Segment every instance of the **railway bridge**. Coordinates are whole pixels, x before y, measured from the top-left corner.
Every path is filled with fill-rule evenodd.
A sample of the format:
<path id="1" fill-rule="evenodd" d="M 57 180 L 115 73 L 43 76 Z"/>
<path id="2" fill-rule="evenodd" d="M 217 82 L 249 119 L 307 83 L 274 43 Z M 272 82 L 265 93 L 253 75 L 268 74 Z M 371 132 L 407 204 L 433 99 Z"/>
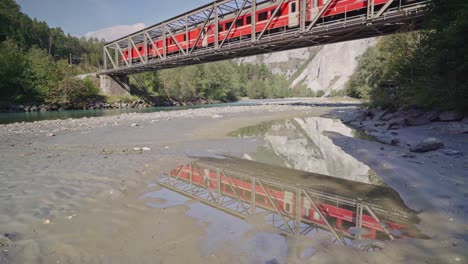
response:
<path id="1" fill-rule="evenodd" d="M 229 59 L 260 54 L 313 46 L 391 34 L 410 24 L 416 29 L 420 26 L 428 4 L 428 0 L 216 0 L 214 2 L 159 23 L 106 44 L 103 51 L 104 61 L 103 69 L 97 74 L 109 77 L 128 90 L 128 76 L 132 74 Z"/>

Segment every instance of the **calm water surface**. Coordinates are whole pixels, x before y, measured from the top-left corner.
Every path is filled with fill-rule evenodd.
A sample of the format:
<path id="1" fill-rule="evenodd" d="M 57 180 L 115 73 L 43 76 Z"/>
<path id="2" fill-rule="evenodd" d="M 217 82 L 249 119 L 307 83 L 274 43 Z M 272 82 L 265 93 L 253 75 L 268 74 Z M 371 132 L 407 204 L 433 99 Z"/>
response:
<path id="1" fill-rule="evenodd" d="M 45 120 L 67 119 L 72 118 L 97 117 L 118 115 L 125 113 L 147 113 L 165 111 L 171 111 L 189 109 L 207 108 L 218 107 L 237 106 L 254 105 L 259 103 L 260 101 L 249 100 L 247 101 L 242 101 L 229 103 L 205 105 L 184 106 L 176 107 L 154 107 L 138 109 L 108 109 L 86 110 L 70 110 L 66 111 L 44 112 L 37 112 L 27 113 L 23 112 L 17 113 L 0 113 L 0 124 L 6 124 L 18 122 L 31 122 Z"/>

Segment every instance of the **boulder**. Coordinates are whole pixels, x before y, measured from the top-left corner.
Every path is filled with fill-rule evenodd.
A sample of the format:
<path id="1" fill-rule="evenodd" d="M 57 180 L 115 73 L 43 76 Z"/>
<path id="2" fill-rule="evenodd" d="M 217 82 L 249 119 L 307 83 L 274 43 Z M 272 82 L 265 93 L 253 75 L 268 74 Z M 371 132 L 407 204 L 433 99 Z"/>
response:
<path id="1" fill-rule="evenodd" d="M 1 234 L 0 235 L 0 248 L 2 248 L 11 247 L 13 244 L 13 242 L 7 237 Z"/>
<path id="2" fill-rule="evenodd" d="M 420 153 L 434 151 L 444 147 L 444 144 L 439 140 L 435 138 L 428 138 L 423 141 L 419 143 L 415 146 L 411 147 L 410 150 L 411 152 L 415 152 Z"/>
<path id="3" fill-rule="evenodd" d="M 382 133 L 368 133 L 369 135 L 374 137 L 376 141 L 387 145 L 391 145 L 396 146 L 400 144 L 400 140 L 397 138 L 390 134 Z"/>
<path id="4" fill-rule="evenodd" d="M 398 113 L 396 112 L 389 112 L 385 114 L 381 119 L 383 121 L 388 121 L 396 117 L 398 117 Z"/>
<path id="5" fill-rule="evenodd" d="M 446 111 L 439 114 L 439 120 L 442 121 L 448 122 L 451 121 L 458 121 L 462 119 L 463 117 L 464 116 L 459 113 L 454 111 Z"/>
<path id="6" fill-rule="evenodd" d="M 388 121 L 388 125 L 387 130 L 395 130 L 400 128 L 406 126 L 406 118 L 402 117 L 397 117 Z"/>
<path id="7" fill-rule="evenodd" d="M 463 156 L 463 152 L 456 150 L 450 149 L 447 149 L 443 150 L 443 153 L 448 156 L 453 156 L 458 157 Z"/>
<path id="8" fill-rule="evenodd" d="M 419 126 L 428 124 L 438 119 L 439 115 L 439 113 L 435 111 L 430 111 L 418 116 L 412 116 L 408 118 L 407 119 L 407 125 L 412 126 Z"/>
<path id="9" fill-rule="evenodd" d="M 390 112 L 387 110 L 381 110 L 377 112 L 376 112 L 373 118 L 374 121 L 378 121 L 382 120 L 383 117 L 388 113 Z"/>

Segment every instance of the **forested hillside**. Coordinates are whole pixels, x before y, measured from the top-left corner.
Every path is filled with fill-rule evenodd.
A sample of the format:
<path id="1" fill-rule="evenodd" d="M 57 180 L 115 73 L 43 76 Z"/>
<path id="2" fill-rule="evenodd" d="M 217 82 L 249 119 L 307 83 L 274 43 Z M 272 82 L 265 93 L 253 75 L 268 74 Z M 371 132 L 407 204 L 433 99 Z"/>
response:
<path id="1" fill-rule="evenodd" d="M 464 0 L 453 0 L 447 1 L 435 0 L 431 2 L 430 12 L 421 31 L 411 31 L 411 26 L 399 34 L 381 38 L 376 46 L 371 48 L 360 58 L 358 67 L 347 86 L 347 92 L 350 96 L 368 99 L 372 105 L 395 108 L 408 107 L 434 108 L 444 110 L 457 110 L 468 114 L 468 44 L 468 2 Z"/>
<path id="2" fill-rule="evenodd" d="M 61 28 L 50 28 L 46 22 L 38 21 L 22 13 L 18 4 L 13 0 L 0 0 L 0 101 L 21 103 L 26 102 L 64 103 L 83 99 L 96 95 L 98 91 L 91 82 L 75 80 L 72 76 L 85 72 L 95 71 L 100 64 L 103 41 L 96 39 L 81 39 L 65 34 Z"/>

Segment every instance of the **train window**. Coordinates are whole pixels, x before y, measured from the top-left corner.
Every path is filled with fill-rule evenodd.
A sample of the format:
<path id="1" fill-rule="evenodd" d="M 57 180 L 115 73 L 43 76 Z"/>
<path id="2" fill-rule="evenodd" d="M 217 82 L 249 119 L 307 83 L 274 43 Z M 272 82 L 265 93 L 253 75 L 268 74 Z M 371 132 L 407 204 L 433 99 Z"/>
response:
<path id="1" fill-rule="evenodd" d="M 259 13 L 258 17 L 258 21 L 263 21 L 268 19 L 268 12 L 264 11 L 266 12 Z"/>
<path id="2" fill-rule="evenodd" d="M 220 32 L 224 31 L 223 26 L 223 24 L 219 24 L 218 27 L 218 32 Z"/>
<path id="3" fill-rule="evenodd" d="M 185 33 L 183 36 L 183 40 L 184 42 L 187 41 L 187 35 Z"/>
<path id="4" fill-rule="evenodd" d="M 139 47 L 138 50 L 139 51 L 141 52 L 143 49 L 143 47 Z"/>
<path id="5" fill-rule="evenodd" d="M 285 211 L 289 213 L 293 212 L 292 211 L 291 205 L 289 203 L 285 203 Z"/>
<path id="6" fill-rule="evenodd" d="M 252 17 L 250 16 L 249 15 L 246 19 L 247 23 L 245 24 L 251 24 L 252 22 Z"/>
<path id="7" fill-rule="evenodd" d="M 240 27 L 244 25 L 244 23 L 243 18 L 241 18 L 237 20 L 236 23 L 236 27 Z"/>
<path id="8" fill-rule="evenodd" d="M 228 22 L 224 25 L 226 25 L 226 30 L 229 30 L 230 29 L 233 22 Z"/>
<path id="9" fill-rule="evenodd" d="M 292 2 L 294 3 L 291 3 L 291 13 L 295 13 L 297 8 L 296 7 L 296 2 Z"/>

